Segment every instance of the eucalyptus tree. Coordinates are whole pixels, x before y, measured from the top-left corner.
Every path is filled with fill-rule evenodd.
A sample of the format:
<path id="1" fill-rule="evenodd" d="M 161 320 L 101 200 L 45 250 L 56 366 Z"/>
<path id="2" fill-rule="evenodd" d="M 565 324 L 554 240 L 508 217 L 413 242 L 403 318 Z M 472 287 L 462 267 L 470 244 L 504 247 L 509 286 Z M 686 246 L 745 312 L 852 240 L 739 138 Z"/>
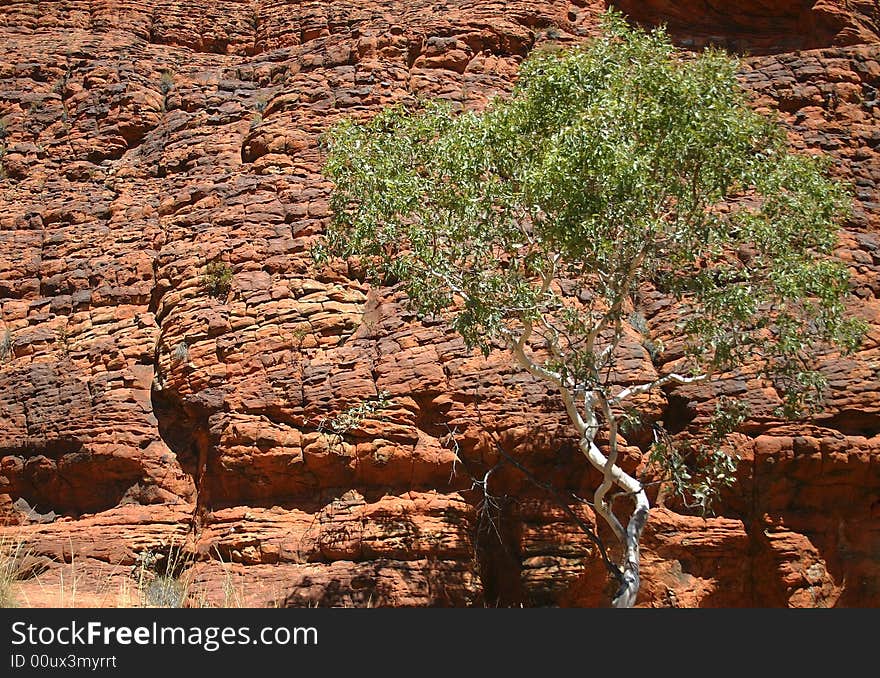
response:
<path id="1" fill-rule="evenodd" d="M 536 52 L 522 64 L 513 92 L 478 111 L 458 111 L 437 100 L 386 108 L 367 122 L 345 119 L 328 132 L 326 172 L 335 185 L 330 202 L 334 215 L 322 253 L 357 257 L 369 272 L 400 282 L 415 310 L 445 318 L 473 349 L 506 348 L 517 364 L 556 391 L 584 456 L 601 474 L 592 502 L 621 545 L 614 606 L 633 606 L 639 589 L 639 546 L 650 503 L 643 483 L 617 465 L 623 429 L 651 391 L 718 378 L 747 362 L 756 366 L 782 395 L 781 414 L 796 415 L 815 402 L 824 382 L 811 361 L 823 345 L 855 350 L 863 329 L 844 313 L 849 287 L 847 268 L 831 254 L 849 203 L 846 187 L 828 177 L 829 160 L 790 152 L 781 125 L 751 109 L 736 77 L 738 62 L 714 48 L 695 54 L 679 54 L 661 28 L 650 32 L 629 26 L 619 13 L 606 14 L 600 36 L 578 47 Z M 665 366 L 640 380 L 620 382 L 621 342 L 642 290 L 649 286 L 676 300 L 679 313 Z M 732 460 L 717 445 L 699 448 L 708 473 L 682 473 L 682 457 L 666 437 L 650 453 L 675 472 L 677 487 L 705 506 L 719 486 L 733 481 Z M 718 443 L 743 420 L 742 408 L 718 411 L 716 430 L 706 439 Z M 628 496 L 630 508 L 612 507 L 612 495 Z"/>

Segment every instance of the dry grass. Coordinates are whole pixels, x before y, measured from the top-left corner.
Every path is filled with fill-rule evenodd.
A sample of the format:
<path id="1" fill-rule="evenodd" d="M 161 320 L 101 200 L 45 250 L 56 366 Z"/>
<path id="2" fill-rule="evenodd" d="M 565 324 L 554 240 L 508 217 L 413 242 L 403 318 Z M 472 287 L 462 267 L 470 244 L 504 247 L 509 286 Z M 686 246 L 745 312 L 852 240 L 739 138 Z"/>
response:
<path id="1" fill-rule="evenodd" d="M 223 600 L 218 603 L 212 602 L 206 588 L 194 590 L 189 602 L 189 607 L 204 608 L 245 608 L 245 580 L 233 572 L 230 564 L 225 561 L 220 551 L 215 548 L 216 560 L 224 571 L 223 582 Z"/>
<path id="2" fill-rule="evenodd" d="M 134 564 L 100 562 L 78 557 L 71 544 L 63 553 L 63 562 L 36 556 L 24 538 L 0 537 L 0 606 L 30 608 L 178 608 L 245 608 L 247 582 L 217 553 L 213 561 L 223 568 L 222 594 L 214 584 L 212 594 L 208 584 L 197 581 L 196 555 L 179 543 L 172 542 L 138 553 Z M 33 563 L 43 563 L 42 567 L 35 567 Z"/>
<path id="3" fill-rule="evenodd" d="M 81 568 L 79 560 L 71 543 L 65 553 L 63 562 L 55 564 L 47 557 L 39 557 L 32 550 L 27 553 L 33 560 L 42 562 L 42 566 L 23 573 L 18 578 L 16 591 L 21 607 L 40 607 L 63 608 L 90 607 L 116 607 L 110 600 L 113 594 L 108 589 L 113 578 L 109 575 L 96 586 L 93 578 Z M 114 567 L 108 566 L 112 573 Z"/>
<path id="4" fill-rule="evenodd" d="M 0 540 L 0 607 L 5 608 L 19 607 L 18 582 L 23 575 L 24 563 L 30 552 L 23 540 L 3 536 Z"/>

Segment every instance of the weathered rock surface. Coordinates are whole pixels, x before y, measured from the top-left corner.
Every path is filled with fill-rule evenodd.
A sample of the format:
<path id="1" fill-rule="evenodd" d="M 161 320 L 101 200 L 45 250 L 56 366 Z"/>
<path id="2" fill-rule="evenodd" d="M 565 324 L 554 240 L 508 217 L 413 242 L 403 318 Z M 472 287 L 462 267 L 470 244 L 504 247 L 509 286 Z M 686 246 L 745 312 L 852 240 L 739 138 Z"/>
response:
<path id="1" fill-rule="evenodd" d="M 7 534 L 21 536 L 47 569 L 24 586 L 29 604 L 60 604 L 44 592 L 76 575 L 81 604 L 126 604 L 146 555 L 184 553 L 175 573 L 189 583 L 193 604 L 300 605 L 605 605 L 607 579 L 593 547 L 557 502 L 507 463 L 492 473 L 490 510 L 473 482 L 499 461 L 491 435 L 536 474 L 567 492 L 587 495 L 596 478 L 577 455 L 553 396 L 500 353 L 475 357 L 444 327 L 414 319 L 394 290 L 371 290 L 342 265 L 316 269 L 308 250 L 330 216 L 318 137 L 334 120 L 416 96 L 437 95 L 469 107 L 510 89 L 519 61 L 548 38 L 575 42 L 594 30 L 602 2 L 293 3 L 276 0 L 178 3 L 161 0 L 44 3 L 4 2 L 0 23 L 0 499 Z M 652 401 L 656 414 L 683 436 L 696 435 L 721 394 L 747 396 L 753 417 L 732 443 L 743 458 L 740 486 L 726 497 L 718 517 L 703 521 L 669 499 L 652 512 L 645 538 L 643 606 L 880 605 L 880 276 L 880 154 L 880 54 L 875 3 L 761 2 L 731 3 L 617 3 L 641 21 L 665 21 L 686 46 L 709 41 L 768 55 L 745 59 L 741 74 L 759 106 L 780 111 L 795 147 L 829 152 L 857 194 L 853 218 L 841 235 L 839 253 L 852 267 L 858 300 L 853 309 L 873 326 L 856 356 L 825 358 L 831 389 L 826 412 L 796 426 L 775 419 L 776 391 L 744 374 L 710 387 L 680 389 Z M 662 370 L 632 331 L 623 378 Z M 643 310 L 655 337 L 663 338 L 673 313 L 664 299 L 646 294 Z M 341 414 L 385 392 L 391 404 L 352 427 Z M 637 467 L 642 457 L 634 443 L 624 463 Z M 596 524 L 587 506 L 573 505 L 584 521 Z"/>
<path id="2" fill-rule="evenodd" d="M 709 0 L 618 0 L 612 3 L 635 20 L 651 25 L 666 24 L 671 34 L 688 47 L 701 47 L 708 44 L 717 44 L 736 51 L 762 54 L 876 42 L 880 33 L 880 8 L 870 0 L 747 0 L 720 3 Z"/>

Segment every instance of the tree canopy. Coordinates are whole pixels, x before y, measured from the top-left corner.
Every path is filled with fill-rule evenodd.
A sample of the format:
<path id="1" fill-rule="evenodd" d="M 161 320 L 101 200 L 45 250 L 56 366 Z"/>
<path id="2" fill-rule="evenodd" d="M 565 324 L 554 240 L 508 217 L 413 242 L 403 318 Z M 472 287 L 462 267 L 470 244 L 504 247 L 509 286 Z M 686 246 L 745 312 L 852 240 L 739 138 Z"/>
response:
<path id="1" fill-rule="evenodd" d="M 523 367 L 558 390 L 587 459 L 604 474 L 594 503 L 624 547 L 616 605 L 633 605 L 638 588 L 638 542 L 649 508 L 643 486 L 616 465 L 619 432 L 627 405 L 655 388 L 709 379 L 749 361 L 757 366 L 785 398 L 780 414 L 795 415 L 815 401 L 823 380 L 811 367 L 818 347 L 831 342 L 852 351 L 861 339 L 861 324 L 843 313 L 850 280 L 845 265 L 831 256 L 850 199 L 846 186 L 828 177 L 828 158 L 789 152 L 784 127 L 753 110 L 736 78 L 738 62 L 719 50 L 679 54 L 662 28 L 649 32 L 629 26 L 621 15 L 611 12 L 604 17 L 601 36 L 577 47 L 536 52 L 523 63 L 511 95 L 490 101 L 483 110 L 458 111 L 440 100 L 386 108 L 366 123 L 346 118 L 328 133 L 326 171 L 336 185 L 330 202 L 335 216 L 326 236 L 330 253 L 357 257 L 371 272 L 399 282 L 417 311 L 444 317 L 473 349 L 505 347 Z M 646 286 L 676 299 L 679 316 L 674 328 L 681 345 L 671 370 L 639 383 L 614 384 L 613 367 L 622 355 L 620 340 Z M 628 521 L 620 520 L 606 498 L 614 484 L 633 497 L 635 507 Z M 608 431 L 610 443 L 600 451 L 594 441 L 600 427 Z M 731 428 L 743 418 L 718 416 Z"/>

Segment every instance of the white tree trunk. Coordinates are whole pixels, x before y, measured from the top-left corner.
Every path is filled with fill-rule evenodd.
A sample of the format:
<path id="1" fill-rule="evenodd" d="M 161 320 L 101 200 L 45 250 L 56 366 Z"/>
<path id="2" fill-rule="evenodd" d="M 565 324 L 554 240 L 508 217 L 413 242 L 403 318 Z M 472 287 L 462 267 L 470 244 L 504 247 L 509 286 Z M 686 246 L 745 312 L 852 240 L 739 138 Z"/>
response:
<path id="1" fill-rule="evenodd" d="M 635 508 L 627 525 L 624 548 L 625 552 L 622 572 L 623 580 L 612 602 L 613 607 L 622 608 L 634 607 L 640 585 L 640 538 L 648 518 L 649 504 L 645 491 L 643 489 L 635 495 Z"/>
<path id="2" fill-rule="evenodd" d="M 614 484 L 633 496 L 635 506 L 625 529 L 609 507 L 600 496 L 594 505 L 595 510 L 611 527 L 623 549 L 622 568 L 622 582 L 612 601 L 613 607 L 634 607 L 640 585 L 640 539 L 647 521 L 650 506 L 647 495 L 640 482 L 609 461 L 593 442 L 582 438 L 581 449 L 592 465 L 612 480 Z"/>
<path id="3" fill-rule="evenodd" d="M 622 582 L 612 602 L 614 607 L 634 607 L 640 585 L 640 538 L 647 522 L 650 505 L 646 494 L 640 482 L 622 470 L 616 463 L 616 423 L 612 435 L 613 440 L 611 454 L 607 458 L 593 442 L 600 426 L 594 408 L 598 396 L 596 392 L 586 392 L 583 396 L 582 409 L 578 407 L 572 389 L 561 374 L 536 363 L 527 354 L 524 347 L 531 332 L 531 325 L 527 323 L 524 333 L 518 340 L 511 339 L 509 345 L 516 359 L 533 375 L 556 386 L 560 393 L 570 420 L 574 425 L 580 437 L 580 448 L 591 464 L 604 475 L 603 483 L 596 491 L 594 509 L 610 525 L 623 549 L 621 572 Z M 605 500 L 605 495 L 613 484 L 634 498 L 635 508 L 625 528 Z M 617 402 L 632 395 L 649 391 L 670 381 L 688 383 L 693 380 L 677 375 L 671 375 L 646 385 L 630 389 L 627 393 L 619 395 L 613 402 Z M 603 405 L 610 419 L 610 401 L 603 398 Z"/>

